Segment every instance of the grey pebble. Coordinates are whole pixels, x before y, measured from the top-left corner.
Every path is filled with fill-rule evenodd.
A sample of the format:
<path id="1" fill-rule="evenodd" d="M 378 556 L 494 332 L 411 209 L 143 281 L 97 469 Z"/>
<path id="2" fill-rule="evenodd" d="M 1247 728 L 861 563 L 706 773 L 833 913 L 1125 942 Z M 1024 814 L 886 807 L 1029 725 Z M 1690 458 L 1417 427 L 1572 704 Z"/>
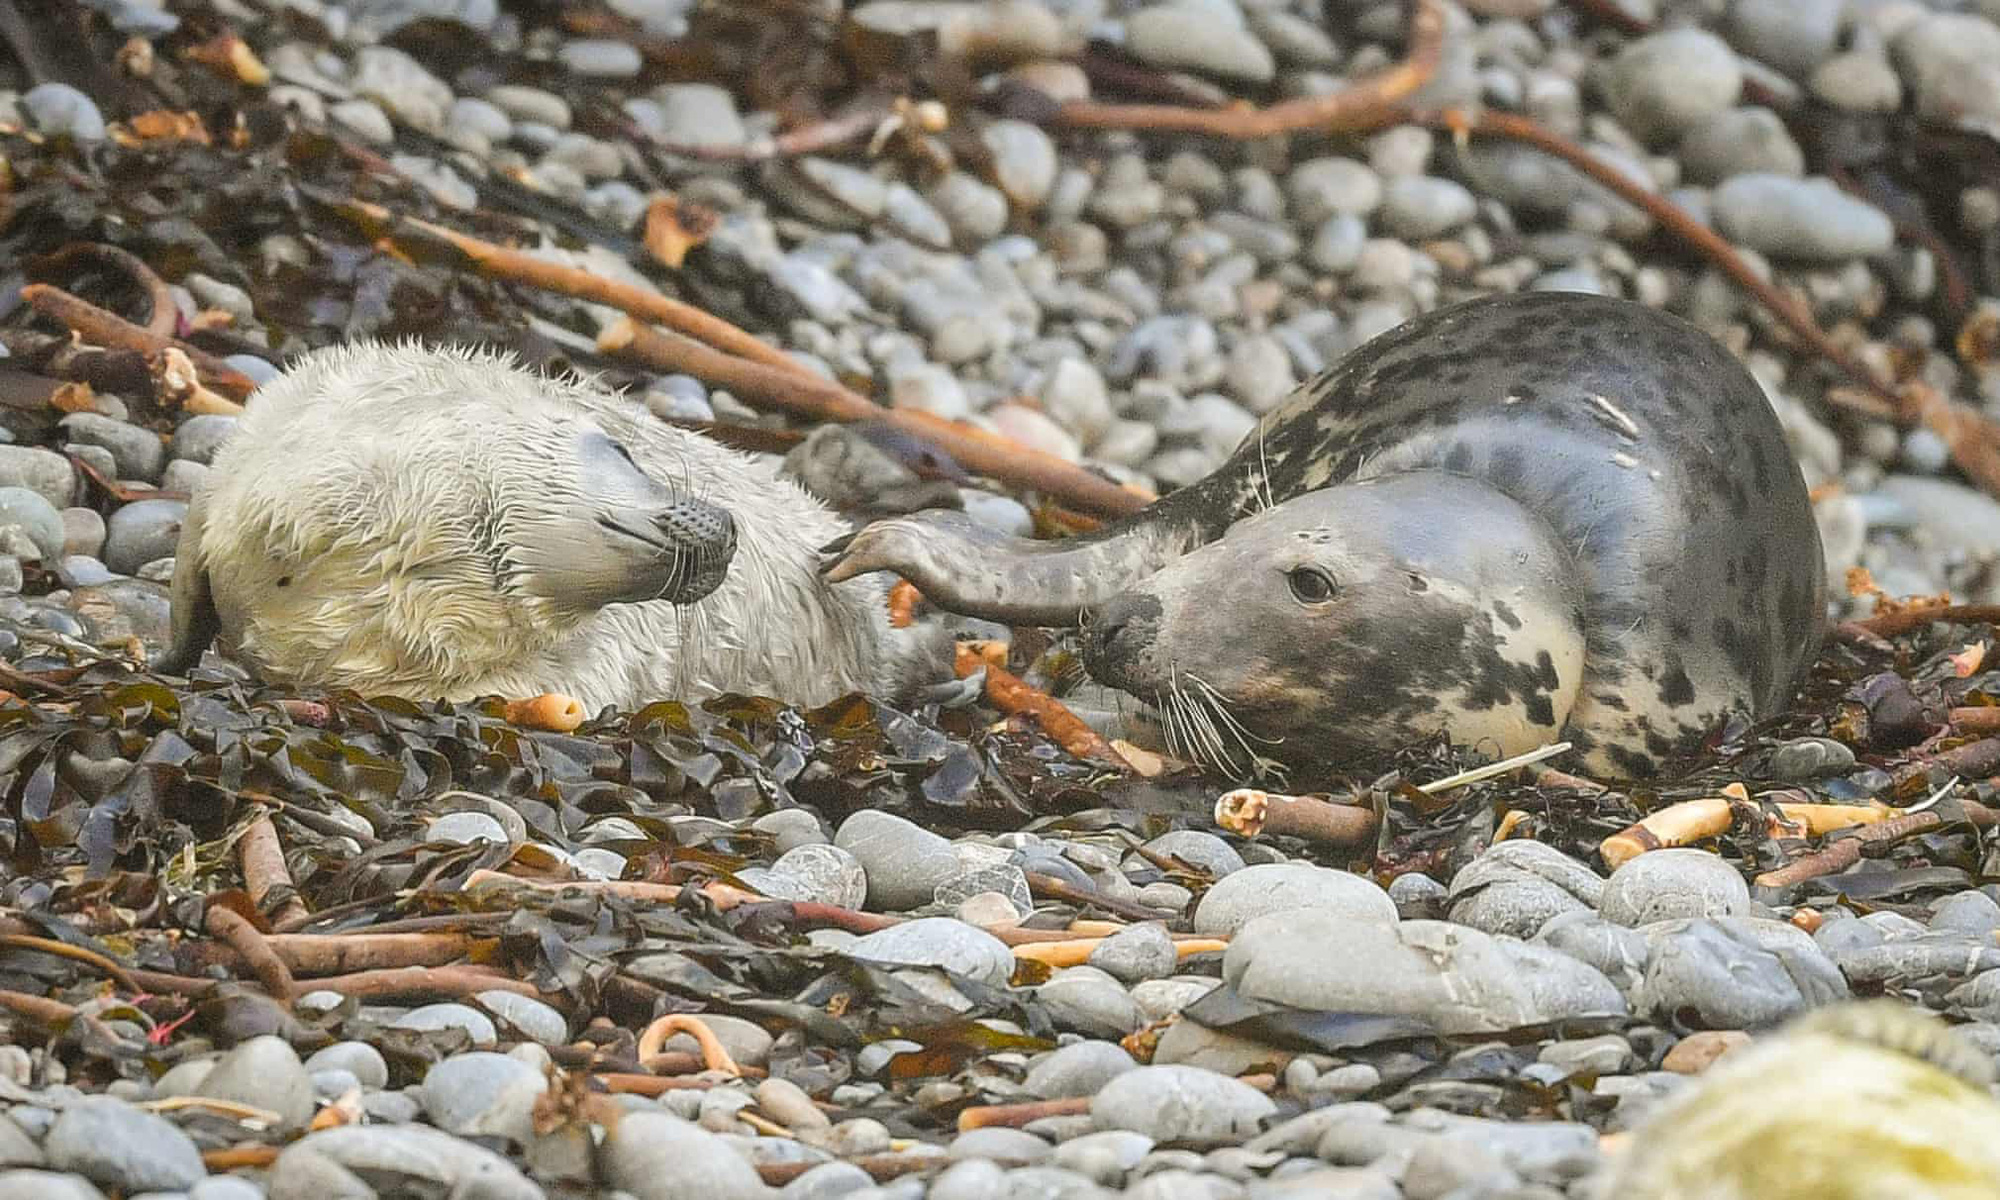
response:
<path id="1" fill-rule="evenodd" d="M 1606 882 L 1585 865 L 1540 842 L 1529 839 L 1511 839 L 1497 843 L 1455 875 L 1447 896 L 1451 920 L 1493 934 L 1525 938 L 1533 937 L 1548 921 L 1566 912 L 1591 911 L 1601 900 Z"/>
<path id="2" fill-rule="evenodd" d="M 424 1125 L 348 1125 L 314 1132 L 286 1147 L 274 1162 L 265 1181 L 269 1200 L 370 1200 L 379 1195 L 448 1195 L 480 1200 L 544 1200 L 545 1193 L 503 1157 L 493 1151 Z"/>
<path id="3" fill-rule="evenodd" d="M 1690 1018 L 1702 1028 L 1736 1029 L 1763 1026 L 1848 995 L 1848 986 L 1842 972 L 1811 937 L 1790 924 L 1774 920 L 1737 917 L 1659 922 L 1645 929 L 1651 952 L 1642 980 L 1631 996 L 1634 1010 L 1661 1020 Z"/>
<path id="4" fill-rule="evenodd" d="M 770 873 L 794 881 L 802 893 L 789 898 L 816 901 L 847 908 L 860 908 L 866 900 L 868 889 L 867 871 L 854 855 L 836 845 L 817 843 L 798 846 L 783 853 L 771 864 Z"/>
<path id="5" fill-rule="evenodd" d="M 547 1080 L 539 1069 L 505 1054 L 475 1051 L 455 1054 L 435 1064 L 426 1072 L 420 1089 L 424 1111 L 431 1123 L 450 1133 L 466 1136 L 499 1136 L 526 1143 L 534 1132 L 534 1107 L 547 1090 Z"/>
<path id="6" fill-rule="evenodd" d="M 371 99 L 358 97 L 335 103 L 328 108 L 328 115 L 331 120 L 359 137 L 363 142 L 378 146 L 387 146 L 394 142 L 395 134 L 393 124 L 381 105 Z"/>
<path id="7" fill-rule="evenodd" d="M 1003 193 L 965 172 L 955 171 L 945 175 L 930 187 L 928 199 L 943 217 L 960 245 L 977 245 L 996 237 L 1005 229 L 1009 213 L 1007 198 Z"/>
<path id="8" fill-rule="evenodd" d="M 1707 118 L 1683 140 L 1677 152 L 1688 181 L 1714 185 L 1739 174 L 1762 173 L 1798 178 L 1804 175 L 1806 157 L 1777 114 L 1763 107 L 1737 107 Z"/>
<path id="9" fill-rule="evenodd" d="M 568 1022 L 561 1012 L 543 1001 L 511 991 L 491 990 L 477 994 L 476 999 L 493 1015 L 507 1022 L 524 1037 L 542 1045 L 555 1045 L 567 1040 Z M 581 861 L 588 855 L 606 852 L 594 849 L 581 850 L 576 857 Z M 613 872 L 607 877 L 618 878 L 620 872 Z M 622 857 L 619 868 L 622 873 Z"/>
<path id="10" fill-rule="evenodd" d="M 1224 382 L 1237 400 L 1252 413 L 1263 414 L 1277 407 L 1292 391 L 1296 384 L 1290 356 L 1279 341 L 1267 335 L 1253 335 L 1241 339 L 1230 349 Z"/>
<path id="11" fill-rule="evenodd" d="M 0 1200 L 104 1200 L 104 1194 L 87 1179 L 77 1174 L 28 1169 L 0 1170 Z"/>
<path id="12" fill-rule="evenodd" d="M 1739 174 L 1715 189 L 1712 198 L 1713 219 L 1718 230 L 1739 244 L 1775 257 L 1822 261 L 1836 261 L 1881 253 L 1893 245 L 1893 227 L 1888 217 L 1874 206 L 1850 196 L 1824 177 L 1801 179 L 1766 173 Z"/>
<path id="13" fill-rule="evenodd" d="M 307 1125 L 316 1109 L 310 1076 L 289 1043 L 280 1037 L 265 1035 L 247 1039 L 223 1055 L 194 1091 L 197 1096 L 249 1105 L 277 1113 L 286 1129 L 295 1130 Z"/>
<path id="14" fill-rule="evenodd" d="M 1809 81 L 1810 90 L 1815 97 L 1833 106 L 1853 112 L 1892 113 L 1901 107 L 1903 98 L 1902 82 L 1895 70 L 1879 52 L 1857 49 L 1829 58 L 1814 69 Z"/>
<path id="15" fill-rule="evenodd" d="M 1328 272 L 1345 273 L 1352 270 L 1358 262 L 1368 235 L 1366 225 L 1359 217 L 1349 214 L 1337 214 L 1327 218 L 1315 231 L 1306 249 L 1306 257 L 1313 266 Z"/>
<path id="16" fill-rule="evenodd" d="M 706 1013 L 702 1018 L 718 1041 L 736 1062 L 754 1067 L 761 1067 L 767 1061 L 775 1040 L 772 1034 L 752 1021 L 722 1013 Z M 663 1049 L 699 1053 L 699 1043 L 691 1034 L 677 1033 L 663 1043 Z"/>
<path id="17" fill-rule="evenodd" d="M 17 557 L 28 557 L 52 564 L 62 557 L 66 540 L 64 523 L 60 514 L 41 493 L 21 487 L 0 486 L 0 550 Z"/>
<path id="18" fill-rule="evenodd" d="M 1236 1079 L 1195 1067 L 1165 1065 L 1136 1068 L 1112 1079 L 1091 1099 L 1091 1117 L 1100 1130 L 1127 1129 L 1159 1141 L 1206 1147 L 1237 1142 L 1259 1132 L 1262 1122 L 1277 1110 L 1275 1104 L 1259 1091 Z"/>
<path id="19" fill-rule="evenodd" d="M 1039 1163 L 1051 1157 L 1052 1147 L 1044 1139 L 1018 1129 L 999 1127 L 974 1128 L 954 1137 L 947 1148 L 947 1154 L 955 1160 L 984 1158 L 1012 1165 Z"/>
<path id="20" fill-rule="evenodd" d="M 663 142 L 673 145 L 704 146 L 736 146 L 745 143 L 747 135 L 733 95 L 729 90 L 708 83 L 673 83 L 657 88 L 650 94 L 659 111 L 659 126 L 652 132 Z"/>
<path id="21" fill-rule="evenodd" d="M 441 134 L 444 130 L 445 115 L 454 97 L 450 88 L 409 54 L 388 46 L 363 46 L 355 54 L 350 85 L 357 95 L 376 101 L 401 120 L 426 133 Z"/>
<path id="22" fill-rule="evenodd" d="M 1808 72 L 1834 51 L 1838 38 L 1844 6 L 1842 0 L 1734 0 L 1729 9 L 1727 26 L 1731 42 L 1748 55 L 1781 70 L 1798 76 Z"/>
<path id="23" fill-rule="evenodd" d="M 176 428 L 169 445 L 169 453 L 173 458 L 211 465 L 215 455 L 237 430 L 241 418 L 229 415 L 211 414 L 200 414 L 183 419 Z"/>
<path id="24" fill-rule="evenodd" d="M 212 1175 L 196 1184 L 187 1192 L 187 1200 L 265 1200 L 265 1190 L 248 1179 L 234 1175 Z"/>
<path id="25" fill-rule="evenodd" d="M 1929 926 L 1934 931 L 1952 931 L 1986 937 L 2000 929 L 2000 903 L 1985 891 L 1974 890 L 1956 893 L 1939 901 L 1934 907 Z"/>
<path id="26" fill-rule="evenodd" d="M 96 103 L 85 93 L 68 84 L 54 81 L 39 84 L 21 95 L 20 105 L 39 132 L 53 136 L 66 135 L 81 141 L 103 140 L 106 133 L 104 118 Z"/>
<path id="27" fill-rule="evenodd" d="M 1138 1064 L 1122 1046 L 1110 1041 L 1085 1039 L 1060 1047 L 1031 1062 L 1022 1084 L 1030 1095 L 1045 1099 L 1092 1095 L 1113 1077 L 1135 1068 Z"/>
<path id="28" fill-rule="evenodd" d="M 0 1168 L 42 1167 L 46 1161 L 42 1149 L 21 1125 L 12 1120 L 0 1119 Z"/>
<path id="29" fill-rule="evenodd" d="M 1388 181 L 1377 219 L 1381 228 L 1397 237 L 1420 240 L 1436 237 L 1471 220 L 1476 212 L 1476 200 L 1463 185 L 1451 180 L 1427 176 L 1403 176 Z"/>
<path id="30" fill-rule="evenodd" d="M 1067 1139 L 1056 1146 L 1052 1157 L 1054 1164 L 1108 1186 L 1118 1183 L 1152 1151 L 1156 1143 L 1151 1137 L 1131 1130 L 1104 1130 Z"/>
<path id="31" fill-rule="evenodd" d="M 157 434 L 132 424 L 94 413 L 72 413 L 60 422 L 60 426 L 71 440 L 104 448 L 112 453 L 117 478 L 156 481 L 166 456 L 166 449 Z"/>
<path id="32" fill-rule="evenodd" d="M 405 1013 L 390 1023 L 395 1028 L 418 1030 L 460 1029 L 467 1032 L 476 1046 L 492 1046 L 497 1039 L 497 1031 L 489 1017 L 469 1006 L 451 1001 L 420 1006 Z"/>
<path id="33" fill-rule="evenodd" d="M 1273 863 L 1248 867 L 1225 876 L 1206 892 L 1193 918 L 1193 929 L 1198 933 L 1224 936 L 1236 933 L 1258 916 L 1297 909 L 1359 922 L 1392 923 L 1397 919 L 1395 907 L 1380 887 L 1360 875 L 1301 863 Z"/>
<path id="34" fill-rule="evenodd" d="M 941 917 L 918 918 L 857 938 L 846 950 L 853 958 L 902 966 L 938 966 L 996 986 L 1005 983 L 1012 973 L 1015 959 L 1006 944 L 991 934 L 956 919 Z"/>
<path id="35" fill-rule="evenodd" d="M 638 48 L 626 40 L 586 38 L 568 40 L 557 52 L 557 59 L 573 74 L 591 78 L 625 79 L 637 76 L 644 63 Z"/>
<path id="36" fill-rule="evenodd" d="M 0 445 L 0 487 L 24 487 L 41 495 L 53 509 L 61 509 L 72 504 L 76 495 L 77 477 L 76 468 L 63 456 L 51 450 L 35 447 Z"/>
<path id="37" fill-rule="evenodd" d="M 103 557 L 110 570 L 132 576 L 144 564 L 173 554 L 187 513 L 187 502 L 177 500 L 147 499 L 125 504 L 113 512 L 108 521 Z"/>
<path id="38" fill-rule="evenodd" d="M 1669 848 L 1641 854 L 1617 868 L 1605 883 L 1598 911 L 1606 920 L 1633 927 L 1671 918 L 1737 916 L 1748 912 L 1750 903 L 1748 886 L 1735 866 L 1715 854 L 1693 848 Z"/>
<path id="39" fill-rule="evenodd" d="M 867 906 L 874 911 L 902 911 L 932 902 L 937 886 L 960 873 L 959 860 L 949 840 L 896 815 L 865 809 L 851 815 L 838 829 L 833 842 L 860 862 L 868 878 Z"/>
<path id="40" fill-rule="evenodd" d="M 979 134 L 992 159 L 993 176 L 1001 191 L 1018 207 L 1031 211 L 1040 208 L 1052 192 L 1057 174 L 1058 158 L 1054 142 L 1042 129 L 1026 122 L 1012 119 L 1001 119 L 989 123 Z"/>
<path id="41" fill-rule="evenodd" d="M 570 128 L 573 113 L 568 103 L 559 96 L 544 89 L 524 85 L 503 84 L 488 88 L 483 97 L 517 122 L 533 122 L 558 130 Z"/>
<path id="42" fill-rule="evenodd" d="M 1176 0 L 1132 13 L 1125 21 L 1126 47 L 1139 60 L 1155 66 L 1196 71 L 1256 83 L 1268 82 L 1277 73 L 1273 53 L 1238 21 L 1232 24 L 1215 6 Z"/>
<path id="43" fill-rule="evenodd" d="M 1841 774 L 1853 768 L 1856 762 L 1855 752 L 1845 744 L 1834 739 L 1821 737 L 1804 737 L 1785 742 L 1771 753 L 1769 771 L 1774 778 L 1791 781 L 1800 781 Z"/>
<path id="44" fill-rule="evenodd" d="M 1046 982 L 1035 989 L 1035 996 L 1043 1004 L 1058 1027 L 1095 1038 L 1120 1038 L 1136 1030 L 1145 1023 L 1145 1015 L 1126 988 L 1108 973 L 1092 966 L 1078 966 L 1058 971 Z"/>
<path id="45" fill-rule="evenodd" d="M 1988 124 L 2000 119 L 2000 26 L 1988 17 L 1969 13 L 1939 12 L 1924 16 L 1898 35 L 1891 45 L 1893 57 L 1910 86 L 1918 115 L 1945 123 Z"/>
<path id="46" fill-rule="evenodd" d="M 1669 141 L 1736 103 L 1741 92 L 1744 74 L 1733 50 L 1720 37 L 1699 28 L 1681 28 L 1650 34 L 1632 41 L 1607 67 L 1604 83 L 1607 103 L 1622 126 L 1648 141 Z"/>
<path id="47" fill-rule="evenodd" d="M 1149 979 L 1165 978 L 1173 973 L 1178 961 L 1176 946 L 1164 925 L 1157 922 L 1141 922 L 1120 931 L 1105 939 L 1089 956 L 1088 963 L 1127 984 Z"/>
<path id="48" fill-rule="evenodd" d="M 128 1193 L 150 1190 L 184 1190 L 208 1174 L 194 1141 L 177 1126 L 163 1118 L 119 1100 L 92 1096 L 78 1101 L 63 1110 L 48 1133 L 43 1147 L 51 1168 L 75 1172 L 99 1184 Z"/>
<path id="49" fill-rule="evenodd" d="M 635 1200 L 758 1200 L 771 1194 L 748 1159 L 739 1154 L 729 1141 L 694 1124 L 664 1112 L 637 1111 L 627 1114 L 604 1138 L 597 1157 L 607 1183 L 631 1193 Z"/>

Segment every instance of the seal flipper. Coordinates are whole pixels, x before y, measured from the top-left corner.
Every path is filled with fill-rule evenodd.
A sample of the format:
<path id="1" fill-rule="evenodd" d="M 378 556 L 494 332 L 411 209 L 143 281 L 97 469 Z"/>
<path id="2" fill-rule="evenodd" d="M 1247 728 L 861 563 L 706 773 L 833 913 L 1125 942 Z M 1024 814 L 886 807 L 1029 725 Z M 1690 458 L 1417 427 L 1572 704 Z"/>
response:
<path id="1" fill-rule="evenodd" d="M 210 577 L 200 555 L 205 531 L 205 498 L 199 491 L 190 502 L 177 545 L 176 560 L 170 595 L 172 640 L 168 649 L 148 666 L 155 673 L 186 674 L 221 633 L 221 619 L 214 601 Z"/>

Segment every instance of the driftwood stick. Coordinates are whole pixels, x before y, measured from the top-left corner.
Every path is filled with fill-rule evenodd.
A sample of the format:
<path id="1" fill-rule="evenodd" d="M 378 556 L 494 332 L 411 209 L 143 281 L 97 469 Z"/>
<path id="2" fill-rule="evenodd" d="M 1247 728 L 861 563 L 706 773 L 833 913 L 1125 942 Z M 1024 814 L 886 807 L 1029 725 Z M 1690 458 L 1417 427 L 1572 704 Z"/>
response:
<path id="1" fill-rule="evenodd" d="M 306 909 L 290 876 L 276 828 L 268 814 L 261 814 L 250 823 L 239 840 L 238 848 L 246 889 L 259 910 L 267 914 L 275 926 L 302 919 Z M 280 898 L 275 907 L 270 907 L 273 894 Z"/>
<path id="2" fill-rule="evenodd" d="M 21 298 L 40 312 L 64 325 L 86 340 L 102 347 L 140 351 L 155 359 L 169 349 L 181 350 L 196 368 L 204 382 L 230 398 L 240 400 L 252 394 L 256 385 L 250 378 L 204 350 L 172 338 L 161 337 L 110 312 L 49 284 L 28 284 L 21 289 Z"/>
<path id="3" fill-rule="evenodd" d="M 997 435 L 915 411 L 881 407 L 836 382 L 804 370 L 795 363 L 780 369 L 718 350 L 695 339 L 628 320 L 614 323 L 599 336 L 598 348 L 658 370 L 687 372 L 728 390 L 746 401 L 818 419 L 845 422 L 873 420 L 892 425 L 940 447 L 968 470 L 1041 491 L 1069 505 L 1101 515 L 1120 516 L 1144 508 L 1149 499 L 1063 461 Z"/>

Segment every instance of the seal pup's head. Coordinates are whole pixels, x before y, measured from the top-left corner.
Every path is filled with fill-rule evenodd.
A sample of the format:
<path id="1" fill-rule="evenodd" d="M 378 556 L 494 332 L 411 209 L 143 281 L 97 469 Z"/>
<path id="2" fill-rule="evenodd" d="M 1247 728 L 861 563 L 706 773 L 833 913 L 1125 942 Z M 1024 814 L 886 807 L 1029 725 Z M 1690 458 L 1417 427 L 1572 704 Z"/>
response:
<path id="1" fill-rule="evenodd" d="M 1511 755 L 1555 740 L 1577 694 L 1585 654 L 1578 584 L 1546 525 L 1477 480 L 1439 472 L 1417 472 L 1310 492 L 1238 522 L 1221 538 L 1187 554 L 1100 607 L 1085 627 L 1084 662 L 1094 677 L 1157 705 L 1164 734 L 1176 751 L 1229 770 L 1275 758 L 1292 765 L 1330 761 L 1372 748 L 1408 745 L 1442 730 L 1458 742 Z"/>
<path id="2" fill-rule="evenodd" d="M 488 352 L 367 343 L 310 353 L 258 392 L 191 503 L 178 550 L 173 592 L 174 644 L 157 669 L 186 670 L 215 635 L 269 681 L 337 680 L 364 692 L 449 694 L 548 651 L 605 606 L 657 600 L 689 605 L 715 590 L 728 571 L 737 543 L 732 516 L 667 471 L 640 469 L 629 450 L 629 403 L 580 383 L 544 378 Z"/>

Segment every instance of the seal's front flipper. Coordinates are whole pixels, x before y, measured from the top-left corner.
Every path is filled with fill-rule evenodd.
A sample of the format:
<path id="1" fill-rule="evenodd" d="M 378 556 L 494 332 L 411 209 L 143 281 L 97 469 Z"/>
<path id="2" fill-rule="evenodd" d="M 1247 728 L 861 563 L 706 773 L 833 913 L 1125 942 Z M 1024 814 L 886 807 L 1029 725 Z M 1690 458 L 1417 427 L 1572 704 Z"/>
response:
<path id="1" fill-rule="evenodd" d="M 210 579 L 200 553 L 205 529 L 205 498 L 198 492 L 190 503 L 177 546 L 170 598 L 172 641 L 167 650 L 150 664 L 151 671 L 168 674 L 186 674 L 221 632 L 220 617 L 214 601 Z"/>

